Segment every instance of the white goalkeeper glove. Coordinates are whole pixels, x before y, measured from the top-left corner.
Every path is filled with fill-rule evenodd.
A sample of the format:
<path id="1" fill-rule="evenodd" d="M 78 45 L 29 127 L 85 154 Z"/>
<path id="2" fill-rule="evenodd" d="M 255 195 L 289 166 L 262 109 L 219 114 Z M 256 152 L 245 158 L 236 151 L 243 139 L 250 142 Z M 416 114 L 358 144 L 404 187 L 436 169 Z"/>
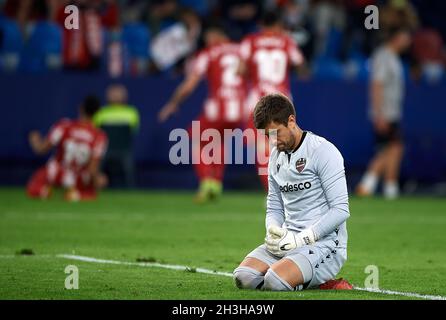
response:
<path id="1" fill-rule="evenodd" d="M 267 231 L 267 236 L 265 239 L 265 243 L 268 251 L 277 256 L 282 257 L 288 252 L 292 250 L 303 246 L 312 244 L 316 241 L 314 233 L 311 228 L 306 229 L 298 233 L 291 231 L 287 229 L 276 226 L 270 226 Z"/>

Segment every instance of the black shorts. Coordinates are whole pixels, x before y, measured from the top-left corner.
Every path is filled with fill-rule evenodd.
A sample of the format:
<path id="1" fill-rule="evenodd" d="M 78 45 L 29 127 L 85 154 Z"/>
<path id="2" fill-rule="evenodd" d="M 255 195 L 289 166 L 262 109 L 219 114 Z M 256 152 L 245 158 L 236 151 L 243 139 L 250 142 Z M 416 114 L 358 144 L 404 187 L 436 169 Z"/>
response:
<path id="1" fill-rule="evenodd" d="M 387 131 L 385 132 L 379 132 L 375 130 L 374 132 L 375 138 L 376 147 L 381 148 L 386 146 L 390 143 L 395 142 L 400 142 L 402 139 L 401 131 L 399 122 L 391 122 Z"/>

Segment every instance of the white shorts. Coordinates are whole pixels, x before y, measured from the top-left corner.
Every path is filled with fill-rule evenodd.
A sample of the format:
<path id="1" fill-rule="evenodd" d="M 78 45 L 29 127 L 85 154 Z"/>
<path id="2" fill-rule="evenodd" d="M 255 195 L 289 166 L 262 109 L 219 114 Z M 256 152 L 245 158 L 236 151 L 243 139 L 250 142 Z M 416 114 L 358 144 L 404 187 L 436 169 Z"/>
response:
<path id="1" fill-rule="evenodd" d="M 316 287 L 330 280 L 335 278 L 340 271 L 347 258 L 346 248 L 331 248 L 323 246 L 310 245 L 301 247 L 293 250 L 288 253 L 282 258 L 275 256 L 269 252 L 264 244 L 262 244 L 247 255 L 247 257 L 255 258 L 265 263 L 270 266 L 278 261 L 282 259 L 288 259 L 294 262 L 298 266 L 302 273 L 304 278 L 304 283 L 303 288 L 309 288 Z"/>

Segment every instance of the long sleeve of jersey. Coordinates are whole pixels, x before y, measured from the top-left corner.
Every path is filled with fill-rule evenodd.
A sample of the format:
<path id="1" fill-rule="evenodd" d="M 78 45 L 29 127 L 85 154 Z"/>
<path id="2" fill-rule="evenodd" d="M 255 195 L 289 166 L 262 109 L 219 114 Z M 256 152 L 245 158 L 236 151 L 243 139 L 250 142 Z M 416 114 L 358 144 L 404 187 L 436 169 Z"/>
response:
<path id="1" fill-rule="evenodd" d="M 315 156 L 317 164 L 316 170 L 320 178 L 321 182 L 329 208 L 326 214 L 319 219 L 313 226 L 313 231 L 315 234 L 316 239 L 320 239 L 328 235 L 334 231 L 344 222 L 348 219 L 350 215 L 349 210 L 348 195 L 343 158 L 337 148 L 332 144 L 327 142 L 322 146 L 315 150 Z"/>
<path id="2" fill-rule="evenodd" d="M 281 227 L 284 221 L 284 207 L 283 202 L 278 184 L 274 180 L 269 173 L 268 180 L 268 188 L 267 203 L 266 218 L 265 222 L 267 231 L 270 226 L 275 225 Z"/>

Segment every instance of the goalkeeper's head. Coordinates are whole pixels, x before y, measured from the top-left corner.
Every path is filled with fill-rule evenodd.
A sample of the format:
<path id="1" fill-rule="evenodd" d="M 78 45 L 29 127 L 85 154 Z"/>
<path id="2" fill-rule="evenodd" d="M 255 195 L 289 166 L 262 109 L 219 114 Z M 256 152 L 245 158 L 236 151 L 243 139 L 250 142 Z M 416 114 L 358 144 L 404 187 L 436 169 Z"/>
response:
<path id="1" fill-rule="evenodd" d="M 295 109 L 291 101 L 284 94 L 271 94 L 261 98 L 256 104 L 254 112 L 254 123 L 256 128 L 265 130 L 265 134 L 270 138 L 279 151 L 291 151 L 298 145 L 300 136 L 302 131 L 298 126 L 296 122 L 296 114 Z"/>

